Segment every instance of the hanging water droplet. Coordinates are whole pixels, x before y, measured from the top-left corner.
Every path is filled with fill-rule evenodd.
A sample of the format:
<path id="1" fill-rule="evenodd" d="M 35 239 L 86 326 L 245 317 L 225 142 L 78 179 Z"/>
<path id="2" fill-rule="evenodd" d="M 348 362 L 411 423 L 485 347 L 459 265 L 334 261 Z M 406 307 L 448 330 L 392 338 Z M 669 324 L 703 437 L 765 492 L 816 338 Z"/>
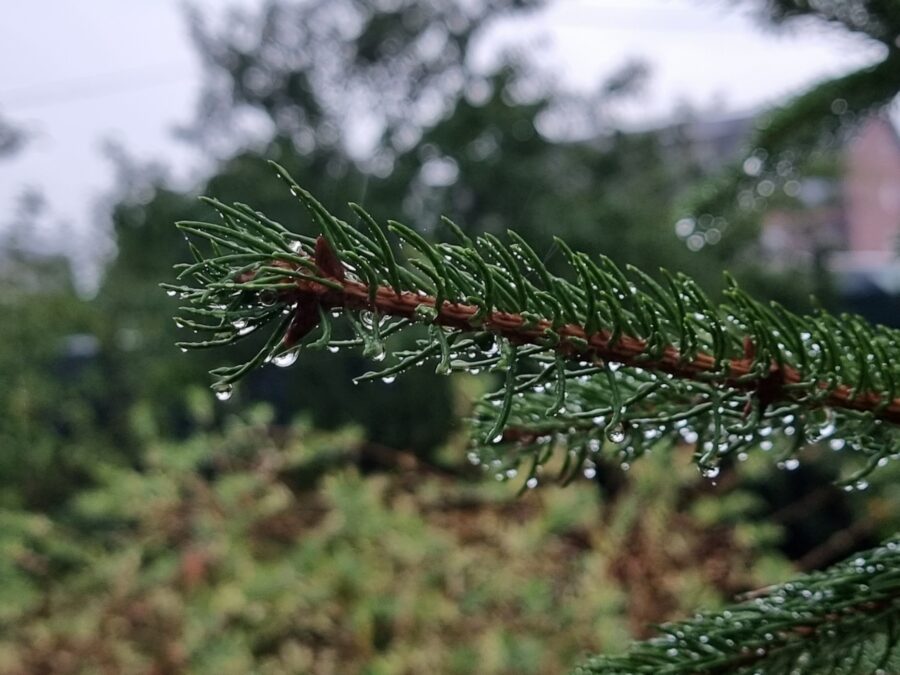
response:
<path id="1" fill-rule="evenodd" d="M 538 483 L 538 479 L 535 477 L 531 477 L 526 481 L 526 485 L 528 489 L 533 489 L 537 487 Z"/>
<path id="2" fill-rule="evenodd" d="M 275 304 L 277 300 L 277 295 L 274 291 L 270 290 L 266 290 L 261 292 L 259 296 L 259 300 L 261 305 L 269 307 Z"/>
<path id="3" fill-rule="evenodd" d="M 243 319 L 238 319 L 234 321 L 233 320 L 232 325 L 236 330 L 240 331 L 247 326 L 247 321 Z"/>
<path id="4" fill-rule="evenodd" d="M 597 471 L 595 467 L 589 466 L 583 470 L 583 474 L 586 479 L 592 479 L 596 477 Z"/>
<path id="5" fill-rule="evenodd" d="M 518 472 L 516 468 L 511 468 L 506 470 L 505 474 L 508 479 L 510 479 L 515 478 Z"/>
<path id="6" fill-rule="evenodd" d="M 388 376 L 382 377 L 382 381 L 386 384 L 390 384 L 394 382 L 396 380 L 396 376 L 390 375 L 392 376 Z"/>
<path id="7" fill-rule="evenodd" d="M 826 418 L 822 425 L 818 430 L 818 433 L 821 438 L 827 437 L 833 434 L 836 430 L 835 417 L 834 411 L 830 409 L 826 409 Z"/>
<path id="8" fill-rule="evenodd" d="M 700 468 L 700 472 L 703 477 L 708 479 L 712 479 L 717 477 L 720 472 L 720 468 L 717 466 L 706 466 Z"/>
<path id="9" fill-rule="evenodd" d="M 338 353 L 340 350 L 339 346 L 335 345 L 328 345 L 327 350 L 331 353 Z"/>
<path id="10" fill-rule="evenodd" d="M 299 353 L 299 349 L 295 349 L 290 351 L 284 352 L 277 355 L 272 358 L 272 363 L 278 367 L 288 367 L 294 364 L 297 360 Z"/>
<path id="11" fill-rule="evenodd" d="M 172 297 L 173 297 L 176 295 L 176 291 L 173 289 L 168 289 L 166 292 L 167 296 Z"/>
<path id="12" fill-rule="evenodd" d="M 783 462 L 784 468 L 790 471 L 796 470 L 800 465 L 799 459 L 795 458 L 789 458 Z"/>
<path id="13" fill-rule="evenodd" d="M 687 444 L 692 444 L 696 443 L 699 437 L 698 433 L 691 429 L 683 429 L 679 432 L 682 438 Z"/>
<path id="14" fill-rule="evenodd" d="M 620 443 L 624 442 L 626 435 L 626 431 L 624 426 L 622 423 L 618 423 L 613 427 L 609 428 L 606 432 L 607 438 L 614 443 Z"/>
<path id="15" fill-rule="evenodd" d="M 232 395 L 233 391 L 233 386 L 229 384 L 220 386 L 215 389 L 215 395 L 217 399 L 221 401 L 225 401 L 229 399 Z"/>

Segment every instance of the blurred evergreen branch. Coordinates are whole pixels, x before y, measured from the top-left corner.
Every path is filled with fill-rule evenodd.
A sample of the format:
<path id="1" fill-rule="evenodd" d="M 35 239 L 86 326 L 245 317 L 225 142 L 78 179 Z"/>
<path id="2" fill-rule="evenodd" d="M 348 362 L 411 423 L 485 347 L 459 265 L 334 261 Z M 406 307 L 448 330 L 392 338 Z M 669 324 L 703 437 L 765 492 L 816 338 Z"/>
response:
<path id="1" fill-rule="evenodd" d="M 575 670 L 580 674 L 611 675 L 721 673 L 892 673 L 900 670 L 900 652 L 898 648 L 900 580 L 900 540 L 893 538 L 878 548 L 857 555 L 824 571 L 805 575 L 797 580 L 753 593 L 746 601 L 715 612 L 702 612 L 689 621 L 660 626 L 661 637 L 634 644 L 626 655 L 617 657 L 594 657 Z"/>
<path id="2" fill-rule="evenodd" d="M 900 90 L 900 7 L 895 0 L 849 0 L 840 2 L 799 0 L 751 0 L 743 4 L 758 6 L 764 21 L 778 25 L 801 19 L 814 19 L 868 38 L 884 49 L 882 60 L 844 75 L 819 82 L 760 117 L 741 157 L 691 194 L 683 205 L 684 212 L 691 215 L 702 231 L 707 216 L 729 217 L 737 215 L 738 210 L 763 207 L 775 189 L 803 175 L 803 171 L 833 149 L 864 120 L 888 106 Z"/>
<path id="3" fill-rule="evenodd" d="M 746 458 L 746 452 L 779 448 L 782 463 L 798 463 L 797 454 L 808 443 L 825 441 L 845 454 L 855 471 L 845 479 L 848 489 L 867 487 L 866 475 L 900 455 L 899 332 L 849 315 L 835 316 L 824 311 L 801 317 L 776 304 L 756 302 L 729 279 L 723 303 L 713 303 L 691 278 L 662 271 L 658 279 L 631 267 L 625 273 L 604 256 L 594 259 L 557 240 L 571 267 L 570 279 L 551 273 L 528 243 L 510 231 L 508 244 L 488 233 L 473 240 L 448 219 L 443 222 L 459 243 L 429 243 L 415 230 L 393 220 L 382 226 L 358 205 L 350 205 L 360 222 L 357 227 L 335 217 L 277 165 L 277 172 L 313 216 L 314 236 L 295 233 L 246 205 L 206 200 L 220 215 L 222 223 L 184 222 L 177 224 L 187 236 L 208 244 L 209 254 L 189 242 L 195 262 L 178 265 L 180 279 L 193 279 L 194 285 L 162 285 L 185 302 L 178 324 L 205 336 L 179 345 L 186 350 L 228 345 L 268 330 L 261 347 L 246 363 L 214 369 L 216 395 L 227 399 L 235 383 L 263 364 L 292 365 L 300 350 L 357 347 L 378 363 L 386 358 L 388 338 L 416 324 L 427 326 L 428 335 L 411 348 L 391 350 L 391 362 L 357 379 L 390 381 L 409 368 L 431 361 L 439 373 L 493 371 L 502 375 L 503 387 L 481 401 L 473 421 L 475 445 L 469 460 L 493 470 L 501 481 L 524 474 L 524 487 L 536 487 L 542 468 L 559 448 L 566 453 L 559 481 L 596 473 L 594 462 L 608 445 L 626 463 L 659 444 L 685 442 L 696 447 L 695 459 L 703 474 L 714 478 L 723 462 Z M 845 566 L 797 583 L 796 588 L 839 589 L 849 604 L 822 602 L 812 620 L 808 612 L 748 621 L 768 633 L 792 637 L 829 624 L 843 636 L 854 626 L 871 635 L 876 620 L 893 642 L 894 598 L 892 554 L 874 552 L 853 575 L 853 587 L 845 585 Z M 805 647 L 771 650 L 773 672 L 795 672 L 822 657 L 843 655 L 842 642 L 832 638 L 811 661 Z M 697 650 L 664 648 L 673 670 L 632 672 L 706 672 L 694 661 Z M 703 666 L 733 663 L 718 644 Z M 734 638 L 738 654 L 758 636 L 745 630 Z M 863 616 L 875 601 L 871 619 L 847 622 L 842 612 Z M 351 335 L 346 339 L 334 319 L 344 317 Z M 649 659 L 639 646 L 628 663 Z M 862 587 L 884 592 L 872 600 Z M 656 655 L 655 641 L 645 648 Z"/>

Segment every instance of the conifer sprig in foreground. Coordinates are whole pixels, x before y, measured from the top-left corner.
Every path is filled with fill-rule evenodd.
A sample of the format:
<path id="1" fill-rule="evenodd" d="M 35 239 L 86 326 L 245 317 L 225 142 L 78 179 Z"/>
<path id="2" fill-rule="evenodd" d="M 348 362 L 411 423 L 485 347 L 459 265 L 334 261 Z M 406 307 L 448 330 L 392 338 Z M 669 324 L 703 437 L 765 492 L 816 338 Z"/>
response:
<path id="1" fill-rule="evenodd" d="M 391 220 L 384 227 L 354 204 L 357 226 L 336 218 L 279 168 L 275 168 L 311 214 L 315 228 L 308 234 L 295 233 L 247 206 L 207 200 L 221 218 L 221 223 L 185 222 L 177 224 L 189 238 L 209 247 L 207 253 L 189 242 L 195 263 L 179 265 L 179 276 L 194 285 L 163 285 L 185 302 L 178 323 L 202 337 L 180 345 L 185 349 L 223 346 L 261 334 L 261 347 L 246 363 L 214 369 L 216 394 L 227 399 L 235 382 L 267 363 L 292 365 L 301 350 L 358 347 L 379 366 L 358 380 L 391 380 L 409 368 L 430 363 L 438 373 L 495 371 L 503 386 L 476 406 L 470 460 L 503 479 L 518 477 L 527 488 L 536 486 L 555 451 L 564 453 L 559 479 L 564 483 L 581 474 L 594 475 L 594 459 L 612 456 L 629 463 L 651 447 L 682 441 L 695 447 L 698 466 L 708 477 L 717 474 L 721 463 L 757 451 L 773 451 L 784 468 L 796 466 L 798 450 L 811 443 L 830 446 L 846 456 L 848 489 L 866 487 L 865 475 L 900 455 L 900 332 L 848 315 L 797 316 L 778 305 L 758 303 L 730 280 L 723 303 L 713 303 L 689 277 L 662 272 L 656 279 L 635 268 L 624 272 L 604 257 L 593 258 L 558 242 L 570 268 L 568 276 L 553 274 L 526 242 L 510 231 L 506 244 L 491 234 L 472 239 L 450 221 L 443 221 L 457 243 L 430 243 L 414 230 Z M 586 673 L 856 673 L 897 671 L 894 648 L 900 619 L 900 568 L 896 540 L 841 565 L 770 590 L 743 604 L 662 629 L 667 637 L 637 644 L 623 658 L 595 658 L 580 669 Z M 388 349 L 393 337 L 417 326 L 426 333 L 411 347 Z"/>
<path id="2" fill-rule="evenodd" d="M 573 476 L 608 442 L 623 461 L 631 461 L 651 445 L 679 438 L 697 446 L 697 463 L 706 474 L 716 474 L 721 461 L 760 448 L 776 452 L 790 466 L 801 447 L 815 441 L 863 459 L 847 484 L 865 486 L 864 475 L 900 452 L 900 365 L 900 332 L 848 315 L 837 317 L 824 312 L 801 317 L 776 304 L 757 303 L 730 280 L 723 304 L 714 304 L 689 277 L 664 272 L 657 280 L 634 268 L 624 273 L 606 257 L 592 258 L 558 241 L 572 271 L 568 278 L 552 274 L 526 242 L 511 231 L 508 244 L 489 234 L 472 240 L 450 221 L 443 221 L 459 243 L 429 243 L 413 229 L 390 220 L 384 228 L 360 207 L 351 205 L 360 223 L 355 227 L 333 216 L 280 168 L 275 168 L 314 217 L 313 236 L 295 233 L 246 206 L 207 200 L 219 213 L 222 223 L 179 222 L 186 235 L 208 242 L 212 252 L 206 255 L 191 243 L 195 263 L 181 266 L 179 278 L 195 280 L 196 286 L 166 286 L 186 301 L 178 324 L 202 334 L 201 340 L 179 343 L 184 349 L 223 346 L 268 330 L 263 346 L 248 362 L 214 370 L 216 392 L 226 398 L 235 382 L 268 361 L 289 366 L 300 350 L 360 346 L 375 362 L 384 359 L 390 337 L 417 323 L 428 327 L 428 336 L 359 379 L 390 379 L 414 366 L 432 362 L 438 372 L 494 370 L 503 373 L 503 387 L 480 404 L 475 421 L 476 462 L 486 462 L 502 476 L 515 476 L 524 461 L 530 481 L 557 446 L 569 450 L 566 472 Z M 332 328 L 343 316 L 353 335 L 345 340 Z"/>

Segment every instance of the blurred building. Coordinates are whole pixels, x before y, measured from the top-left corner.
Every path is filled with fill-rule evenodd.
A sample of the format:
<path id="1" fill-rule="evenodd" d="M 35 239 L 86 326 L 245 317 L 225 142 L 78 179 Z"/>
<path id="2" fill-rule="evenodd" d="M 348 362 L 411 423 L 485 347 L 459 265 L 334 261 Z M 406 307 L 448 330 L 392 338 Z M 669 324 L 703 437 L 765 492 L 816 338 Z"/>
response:
<path id="1" fill-rule="evenodd" d="M 770 207 L 765 216 L 760 244 L 763 257 L 771 264 L 786 269 L 802 266 L 820 265 L 830 273 L 840 295 L 852 308 L 865 314 L 874 320 L 897 324 L 900 318 L 893 315 L 900 295 L 900 135 L 890 119 L 881 115 L 874 115 L 853 132 L 836 151 L 833 158 L 817 168 L 816 174 L 785 183 L 769 200 Z M 689 122 L 666 131 L 667 142 L 689 152 L 691 159 L 703 170 L 712 172 L 739 155 L 753 128 L 753 118 L 743 117 L 723 120 Z"/>

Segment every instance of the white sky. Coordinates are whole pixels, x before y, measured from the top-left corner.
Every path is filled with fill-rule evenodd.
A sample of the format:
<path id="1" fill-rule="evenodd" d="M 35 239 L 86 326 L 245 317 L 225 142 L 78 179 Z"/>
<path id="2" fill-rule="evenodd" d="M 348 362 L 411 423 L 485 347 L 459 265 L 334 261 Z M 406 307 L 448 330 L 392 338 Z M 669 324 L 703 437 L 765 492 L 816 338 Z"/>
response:
<path id="1" fill-rule="evenodd" d="M 200 76 L 178 0 L 35 0 L 21 1 L 5 0 L 0 21 L 0 113 L 36 134 L 34 140 L 14 159 L 0 162 L 0 223 L 8 221 L 17 196 L 26 185 L 41 189 L 50 201 L 53 222 L 65 222 L 65 243 L 77 242 L 105 227 L 96 209 L 97 200 L 113 183 L 113 170 L 100 151 L 104 140 L 120 142 L 135 158 L 158 160 L 174 168 L 176 175 L 189 176 L 199 163 L 189 148 L 172 138 L 172 126 L 191 119 Z M 497 26 L 482 48 L 479 61 L 488 62 L 499 46 L 526 45 L 573 87 L 591 87 L 629 58 L 641 57 L 653 68 L 649 95 L 621 112 L 630 125 L 662 120 L 678 105 L 687 103 L 717 116 L 752 109 L 773 102 L 820 78 L 843 73 L 880 58 L 878 47 L 833 29 L 812 27 L 786 32 L 768 31 L 723 0 L 556 0 L 546 11 Z M 207 0 L 209 6 L 225 5 Z"/>

